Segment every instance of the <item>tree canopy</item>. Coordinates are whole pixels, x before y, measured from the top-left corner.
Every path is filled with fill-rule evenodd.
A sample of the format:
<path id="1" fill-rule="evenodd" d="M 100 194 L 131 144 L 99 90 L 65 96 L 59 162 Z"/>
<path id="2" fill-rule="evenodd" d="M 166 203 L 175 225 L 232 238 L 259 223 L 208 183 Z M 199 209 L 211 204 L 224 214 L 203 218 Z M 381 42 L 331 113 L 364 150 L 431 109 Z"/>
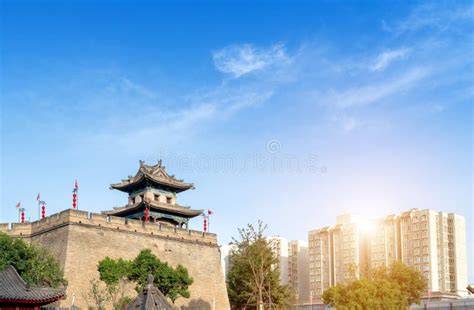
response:
<path id="1" fill-rule="evenodd" d="M 260 220 L 257 228 L 250 224 L 245 228 L 239 230 L 240 240 L 234 239 L 233 244 L 234 247 L 230 254 L 230 263 L 231 267 L 228 276 L 227 285 L 229 297 L 232 309 L 240 309 L 253 308 L 271 304 L 273 308 L 288 308 L 294 299 L 294 295 L 288 286 L 279 284 L 280 272 L 278 266 L 278 260 L 272 249 L 272 245 L 264 235 L 266 227 Z"/>
<path id="2" fill-rule="evenodd" d="M 67 282 L 63 275 L 62 271 L 60 270 L 59 263 L 56 258 L 50 255 L 44 247 L 27 244 L 24 240 L 17 238 L 13 238 L 4 233 L 0 233 L 0 270 L 5 269 L 8 265 L 12 265 L 17 270 L 19 274 L 27 283 L 45 286 L 55 287 L 66 286 Z"/>
<path id="3" fill-rule="evenodd" d="M 125 278 L 136 283 L 136 290 L 141 291 L 147 284 L 147 278 L 150 273 L 154 276 L 154 284 L 162 293 L 173 301 L 180 297 L 190 298 L 189 286 L 193 283 L 193 279 L 189 275 L 187 269 L 181 265 L 177 265 L 176 268 L 169 266 L 166 262 L 162 262 L 157 256 L 152 253 L 150 249 L 145 249 L 140 252 L 136 258 L 132 260 L 114 259 L 107 257 L 100 261 L 98 265 L 98 270 L 100 274 L 100 279 L 105 282 L 108 287 L 112 288 L 117 285 L 121 279 Z"/>
<path id="4" fill-rule="evenodd" d="M 401 262 L 395 262 L 392 266 L 379 268 L 370 273 L 366 278 L 354 280 L 343 284 L 339 284 L 324 291 L 323 296 L 324 303 L 334 306 L 338 309 L 397 309 L 408 308 L 409 305 L 420 302 L 421 294 L 426 288 L 426 281 L 422 274 L 409 267 Z"/>

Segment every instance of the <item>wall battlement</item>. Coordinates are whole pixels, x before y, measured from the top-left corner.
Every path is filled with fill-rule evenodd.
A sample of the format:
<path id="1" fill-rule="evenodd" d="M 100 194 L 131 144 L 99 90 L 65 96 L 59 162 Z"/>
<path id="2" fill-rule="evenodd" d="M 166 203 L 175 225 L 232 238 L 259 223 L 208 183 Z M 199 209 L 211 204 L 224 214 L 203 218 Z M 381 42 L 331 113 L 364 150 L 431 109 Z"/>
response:
<path id="1" fill-rule="evenodd" d="M 4 223 L 0 224 L 0 231 L 16 237 L 30 237 L 61 226 L 68 225 L 84 225 L 99 228 L 110 229 L 133 233 L 150 235 L 163 238 L 168 238 L 217 246 L 217 235 L 215 234 L 193 230 L 182 229 L 156 223 L 145 223 L 141 221 L 83 211 L 71 209 L 68 209 L 63 211 L 49 216 L 37 221 L 25 223 Z"/>
<path id="2" fill-rule="evenodd" d="M 75 299 L 75 306 L 86 309 L 93 304 L 88 293 L 91 288 L 91 280 L 100 278 L 97 269 L 98 262 L 106 257 L 128 259 L 133 259 L 144 249 L 149 249 L 161 260 L 172 266 L 183 265 L 195 282 L 189 287 L 191 298 L 178 298 L 175 305 L 182 309 L 197 309 L 210 310 L 215 303 L 215 309 L 230 309 L 225 282 L 225 278 L 221 266 L 220 252 L 217 241 L 217 235 L 199 231 L 182 229 L 155 223 L 151 223 L 83 211 L 68 209 L 35 222 L 27 223 L 0 224 L 0 231 L 8 234 L 14 237 L 23 238 L 28 242 L 46 247 L 51 254 L 57 258 L 67 280 L 66 299 L 61 301 L 59 307 L 70 307 Z M 135 294 L 132 288 L 131 296 Z"/>

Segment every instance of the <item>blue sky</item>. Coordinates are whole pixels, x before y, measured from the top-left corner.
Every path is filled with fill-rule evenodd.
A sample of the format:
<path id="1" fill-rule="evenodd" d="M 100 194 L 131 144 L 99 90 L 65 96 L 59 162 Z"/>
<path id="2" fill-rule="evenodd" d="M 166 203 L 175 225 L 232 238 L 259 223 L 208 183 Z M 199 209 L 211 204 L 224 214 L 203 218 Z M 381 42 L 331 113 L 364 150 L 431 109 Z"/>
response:
<path id="1" fill-rule="evenodd" d="M 152 163 L 162 157 L 169 172 L 196 184 L 196 189 L 179 195 L 179 203 L 214 211 L 210 230 L 218 233 L 222 243 L 236 235 L 237 228 L 261 218 L 269 225 L 269 233 L 293 239 L 305 239 L 309 230 L 334 223 L 336 215 L 349 212 L 373 218 L 418 207 L 459 213 L 466 217 L 470 262 L 474 259 L 472 155 L 473 45 L 473 10 L 471 2 L 310 2 L 214 2 L 89 1 L 55 2 L 1 1 L 1 189 L 0 222 L 17 220 L 15 205 L 20 199 L 32 221 L 37 217 L 35 198 L 39 191 L 48 204 L 49 214 L 70 207 L 73 182 L 78 178 L 80 209 L 97 212 L 126 203 L 125 194 L 108 190 L 108 185 L 136 172 L 140 158 Z M 201 219 L 196 219 L 192 227 L 201 228 Z M 470 282 L 474 281 L 473 266 L 470 266 Z"/>

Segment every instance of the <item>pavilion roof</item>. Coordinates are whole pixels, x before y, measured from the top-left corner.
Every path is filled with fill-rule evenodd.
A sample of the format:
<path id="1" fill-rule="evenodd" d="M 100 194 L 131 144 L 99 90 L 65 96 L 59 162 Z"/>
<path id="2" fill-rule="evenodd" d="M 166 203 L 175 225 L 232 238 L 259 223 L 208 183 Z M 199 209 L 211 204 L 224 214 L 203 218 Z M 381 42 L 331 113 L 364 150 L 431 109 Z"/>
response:
<path id="1" fill-rule="evenodd" d="M 126 179 L 121 180 L 121 182 L 112 184 L 110 186 L 111 189 L 115 189 L 126 192 L 131 192 L 141 187 L 143 183 L 148 182 L 153 184 L 160 185 L 171 188 L 176 192 L 181 192 L 190 189 L 194 188 L 193 183 L 188 183 L 174 177 L 174 175 L 169 175 L 165 169 L 166 167 L 162 165 L 161 159 L 156 165 L 146 165 L 144 161 L 140 161 L 140 166 L 135 176 L 130 176 Z"/>
<path id="2" fill-rule="evenodd" d="M 138 295 L 126 308 L 128 310 L 171 310 L 178 309 L 172 305 L 172 304 L 157 287 L 155 287 L 153 283 L 154 279 L 153 275 L 148 275 L 148 284 Z"/>
<path id="3" fill-rule="evenodd" d="M 28 285 L 19 275 L 14 267 L 8 266 L 7 268 L 0 272 L 0 303 L 13 303 L 22 304 L 26 303 L 31 304 L 48 304 L 56 301 L 65 298 L 65 291 L 62 289 L 43 287 L 32 285 Z"/>
<path id="4" fill-rule="evenodd" d="M 112 210 L 108 211 L 101 212 L 106 215 L 117 216 L 122 216 L 134 211 L 137 211 L 143 209 L 148 206 L 150 209 L 150 211 L 159 211 L 159 212 L 176 214 L 190 218 L 203 214 L 203 210 L 196 210 L 186 206 L 182 206 L 177 204 L 171 204 L 155 201 L 144 201 L 131 205 L 126 205 L 121 207 L 117 207 Z"/>

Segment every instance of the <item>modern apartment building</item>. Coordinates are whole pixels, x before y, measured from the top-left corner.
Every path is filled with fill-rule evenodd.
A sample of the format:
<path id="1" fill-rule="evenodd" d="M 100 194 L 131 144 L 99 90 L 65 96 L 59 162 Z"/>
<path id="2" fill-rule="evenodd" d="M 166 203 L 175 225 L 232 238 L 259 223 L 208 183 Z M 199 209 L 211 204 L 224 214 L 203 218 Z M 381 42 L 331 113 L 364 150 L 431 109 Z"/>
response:
<path id="1" fill-rule="evenodd" d="M 310 302 L 320 301 L 324 290 L 339 283 L 358 277 L 362 266 L 366 264 L 365 235 L 361 227 L 359 218 L 349 214 L 337 216 L 335 226 L 322 228 L 310 231 L 308 235 L 309 245 L 309 267 L 310 289 Z"/>
<path id="2" fill-rule="evenodd" d="M 288 270 L 288 257 L 289 251 L 288 249 L 289 243 L 287 239 L 280 237 L 273 236 L 271 237 L 267 237 L 267 240 L 271 243 L 272 249 L 276 256 L 278 260 L 278 266 L 274 266 L 280 270 L 280 283 L 286 285 L 284 284 L 288 284 L 289 279 Z"/>
<path id="3" fill-rule="evenodd" d="M 465 221 L 464 217 L 452 213 L 438 212 L 431 210 L 415 210 L 417 209 L 402 213 L 399 217 L 399 233 L 400 237 L 399 250 L 401 259 L 407 264 L 422 272 L 428 281 L 428 286 L 429 292 L 447 292 L 456 293 L 460 295 L 466 295 L 467 279 L 467 259 L 466 236 Z"/>
<path id="4" fill-rule="evenodd" d="M 289 241 L 288 266 L 288 282 L 289 286 L 293 289 L 296 295 L 296 299 L 298 303 L 309 303 L 309 279 L 308 270 L 309 266 L 308 257 L 308 243 L 305 241 L 295 240 Z"/>
<path id="5" fill-rule="evenodd" d="M 324 290 L 341 282 L 354 278 L 358 278 L 365 269 L 391 265 L 395 260 L 400 260 L 422 272 L 428 281 L 428 296 L 435 292 L 444 293 L 454 293 L 462 296 L 467 294 L 466 290 L 467 282 L 467 255 L 465 221 L 463 217 L 457 214 L 425 210 L 413 209 L 409 211 L 366 222 L 349 215 L 338 216 L 335 226 L 321 228 L 309 232 L 309 261 L 310 295 L 313 302 L 320 301 Z"/>

